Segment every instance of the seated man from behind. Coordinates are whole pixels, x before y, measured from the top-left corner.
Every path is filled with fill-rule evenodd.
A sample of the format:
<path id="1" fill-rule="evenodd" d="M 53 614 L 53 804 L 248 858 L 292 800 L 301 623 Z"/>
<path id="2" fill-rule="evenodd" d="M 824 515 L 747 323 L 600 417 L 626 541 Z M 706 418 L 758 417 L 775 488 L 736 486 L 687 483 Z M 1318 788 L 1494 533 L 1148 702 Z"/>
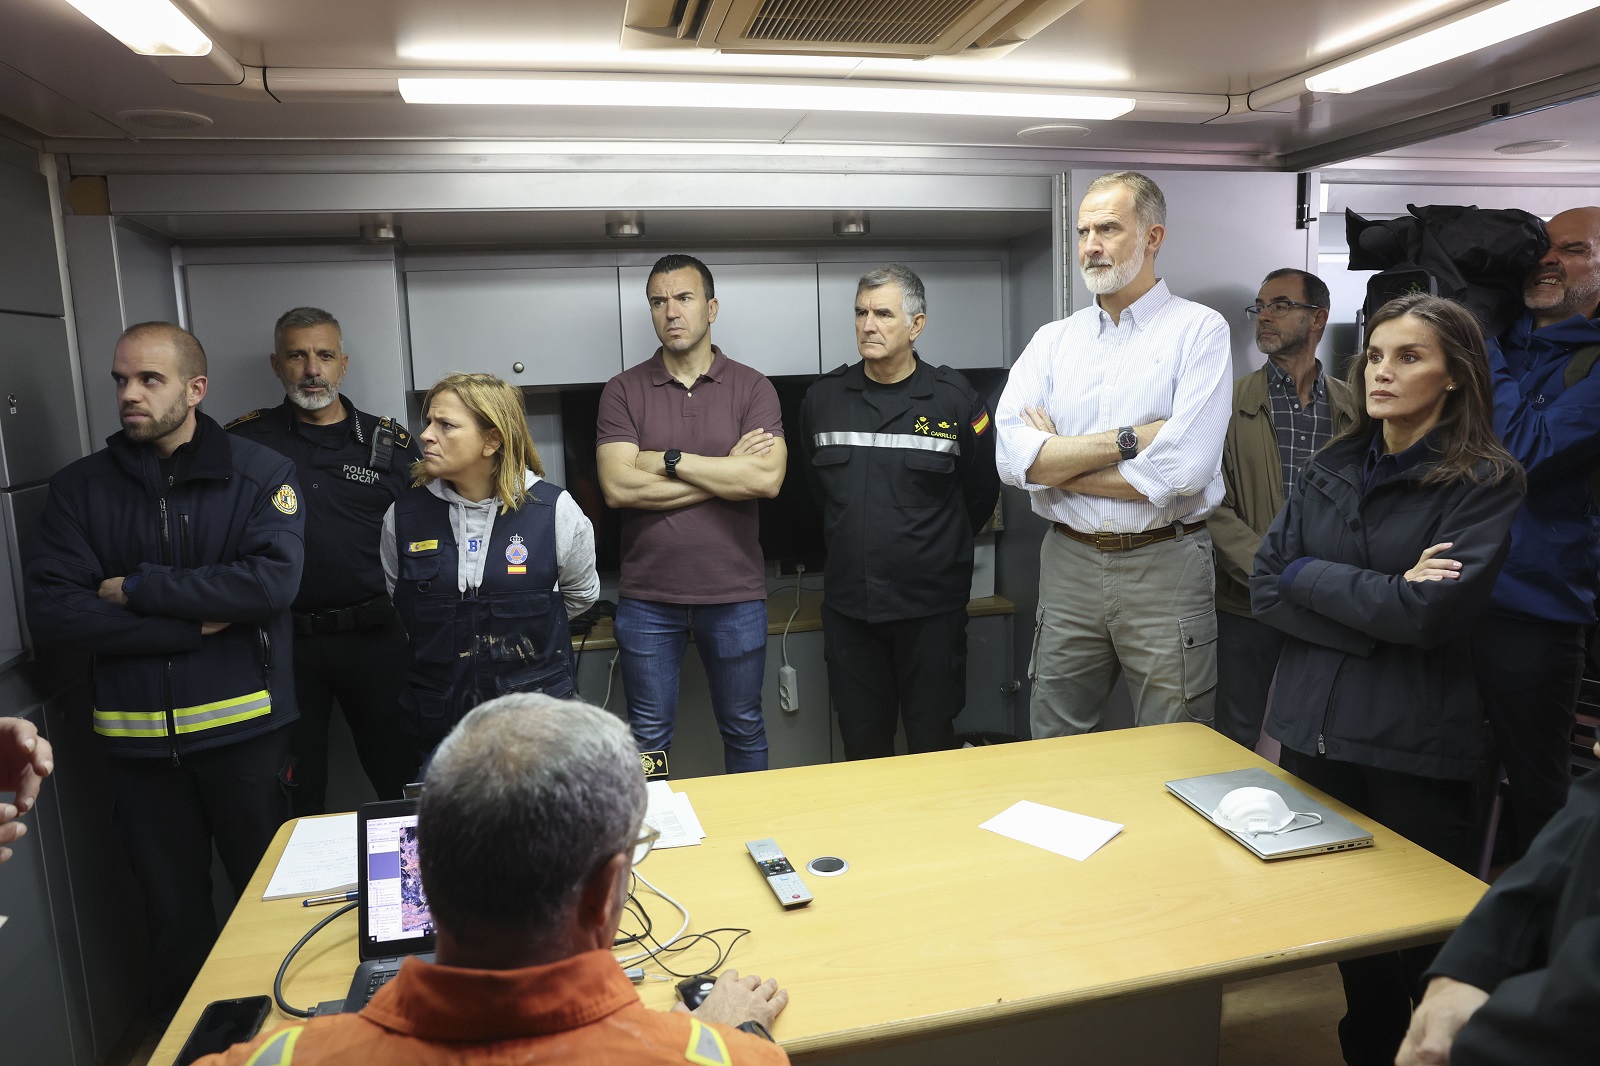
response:
<path id="1" fill-rule="evenodd" d="M 503 696 L 470 711 L 439 746 L 428 771 L 420 802 L 418 840 L 422 880 L 437 931 L 435 964 L 412 958 L 362 1011 L 296 1023 L 202 1061 L 213 1066 L 259 1063 L 299 1066 L 332 1063 L 436 1064 L 477 1062 L 621 1064 L 673 1063 L 776 1064 L 789 1062 L 783 1051 L 760 1036 L 788 1003 L 774 981 L 727 971 L 695 1012 L 647 1010 L 611 953 L 635 862 L 653 838 L 642 828 L 647 794 L 628 727 L 610 714 L 584 704 L 531 693 Z"/>

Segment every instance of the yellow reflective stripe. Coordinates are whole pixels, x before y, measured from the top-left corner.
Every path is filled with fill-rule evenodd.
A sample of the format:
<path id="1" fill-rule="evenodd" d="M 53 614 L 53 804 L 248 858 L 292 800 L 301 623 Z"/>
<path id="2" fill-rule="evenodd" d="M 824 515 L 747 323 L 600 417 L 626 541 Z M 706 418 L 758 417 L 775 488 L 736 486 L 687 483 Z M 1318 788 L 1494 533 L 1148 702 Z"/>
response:
<path id="1" fill-rule="evenodd" d="M 729 1066 L 731 1059 L 721 1036 L 713 1027 L 705 1025 L 697 1019 L 690 1018 L 691 1027 L 688 1044 L 684 1053 L 686 1060 L 699 1066 Z"/>
<path id="2" fill-rule="evenodd" d="M 279 1031 L 258 1047 L 246 1062 L 245 1066 L 290 1066 L 294 1046 L 304 1027 L 297 1025 Z"/>
<path id="3" fill-rule="evenodd" d="M 269 692 L 261 690 L 256 692 L 229 699 L 192 707 L 179 708 L 174 711 L 175 730 L 180 734 L 194 732 L 256 717 L 269 713 L 271 708 Z"/>
<path id="4" fill-rule="evenodd" d="M 196 706 L 176 709 L 172 716 L 177 734 L 191 733 L 228 725 L 269 714 L 271 710 L 270 695 L 265 689 L 248 694 Z M 165 736 L 167 731 L 165 712 L 106 711 L 96 708 L 93 713 L 95 732 L 105 736 L 138 737 Z"/>
<path id="5" fill-rule="evenodd" d="M 105 736 L 132 737 L 166 735 L 166 715 L 162 712 L 108 712 L 96 708 L 93 714 L 95 732 Z"/>
<path id="6" fill-rule="evenodd" d="M 233 724 L 266 715 L 271 712 L 270 702 L 259 706 L 227 716 L 198 722 L 179 722 L 176 731 L 180 734 L 191 733 Z"/>

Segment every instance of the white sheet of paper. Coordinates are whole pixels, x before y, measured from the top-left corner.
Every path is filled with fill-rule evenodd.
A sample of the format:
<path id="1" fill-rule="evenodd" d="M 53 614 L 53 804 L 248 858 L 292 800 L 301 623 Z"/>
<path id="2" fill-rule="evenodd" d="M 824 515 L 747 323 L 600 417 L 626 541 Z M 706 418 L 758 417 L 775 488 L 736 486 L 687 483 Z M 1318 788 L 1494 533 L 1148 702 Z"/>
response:
<path id="1" fill-rule="evenodd" d="M 979 826 L 984 829 L 1082 862 L 1123 830 L 1124 825 L 1022 800 Z"/>
<path id="2" fill-rule="evenodd" d="M 322 894 L 355 888 L 357 884 L 357 826 L 355 812 L 327 817 L 304 818 L 297 824 L 262 897 L 266 900 Z"/>
<path id="3" fill-rule="evenodd" d="M 686 794 L 673 792 L 666 781 L 652 781 L 647 783 L 647 811 L 644 820 L 661 834 L 653 847 L 666 848 L 699 845 L 705 834 Z"/>
<path id="4" fill-rule="evenodd" d="M 704 829 L 699 820 L 688 795 L 684 793 L 675 793 L 674 797 L 676 810 L 679 818 L 686 830 L 698 840 L 704 838 L 706 834 Z"/>

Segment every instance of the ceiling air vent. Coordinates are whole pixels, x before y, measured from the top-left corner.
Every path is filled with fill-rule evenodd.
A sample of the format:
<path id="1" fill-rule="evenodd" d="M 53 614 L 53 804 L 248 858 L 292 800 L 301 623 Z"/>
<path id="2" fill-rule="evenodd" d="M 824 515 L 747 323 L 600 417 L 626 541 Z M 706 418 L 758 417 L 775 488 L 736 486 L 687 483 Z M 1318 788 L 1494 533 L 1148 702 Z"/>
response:
<path id="1" fill-rule="evenodd" d="M 134 108 L 119 111 L 115 117 L 126 125 L 145 130 L 172 133 L 192 131 L 210 127 L 214 121 L 208 116 L 197 112 L 160 108 Z"/>
<path id="2" fill-rule="evenodd" d="M 624 28 L 700 47 L 738 53 L 795 54 L 906 58 L 956 55 L 971 50 L 1008 48 L 1028 39 L 1078 5 L 1082 0 L 628 0 Z"/>

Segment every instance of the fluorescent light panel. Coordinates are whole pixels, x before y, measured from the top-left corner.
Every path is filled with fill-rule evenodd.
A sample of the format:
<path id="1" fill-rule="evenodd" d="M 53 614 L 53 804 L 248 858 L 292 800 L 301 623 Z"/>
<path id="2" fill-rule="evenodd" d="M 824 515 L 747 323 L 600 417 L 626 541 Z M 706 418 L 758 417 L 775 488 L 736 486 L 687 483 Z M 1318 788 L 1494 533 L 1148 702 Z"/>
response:
<path id="1" fill-rule="evenodd" d="M 1115 119 L 1131 110 L 1136 102 L 1130 98 L 1038 93 L 848 85 L 804 85 L 753 82 L 621 81 L 579 79 L 433 78 L 399 78 L 399 91 L 407 103 L 540 106 L 712 108 L 835 112 L 859 112 L 1050 119 Z"/>
<path id="2" fill-rule="evenodd" d="M 1312 92 L 1351 93 L 1459 57 L 1599 7 L 1600 0 L 1509 0 L 1503 3 L 1305 78 L 1305 87 Z"/>
<path id="3" fill-rule="evenodd" d="M 211 52 L 213 43 L 186 15 L 167 0 L 67 0 L 68 3 L 135 52 L 143 55 L 204 56 Z"/>

